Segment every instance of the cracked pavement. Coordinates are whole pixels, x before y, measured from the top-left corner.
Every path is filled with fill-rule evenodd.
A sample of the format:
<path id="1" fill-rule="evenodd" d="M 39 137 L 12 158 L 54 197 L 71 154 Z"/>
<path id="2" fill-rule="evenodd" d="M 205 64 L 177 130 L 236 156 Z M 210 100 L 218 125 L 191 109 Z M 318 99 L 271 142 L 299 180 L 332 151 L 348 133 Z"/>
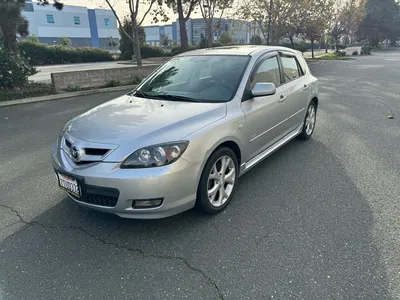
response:
<path id="1" fill-rule="evenodd" d="M 319 62 L 312 65 L 313 72 L 321 79 L 321 95 L 316 132 L 309 142 L 293 141 L 241 178 L 234 200 L 222 214 L 210 217 L 191 211 L 163 220 L 127 220 L 77 207 L 57 188 L 50 161 L 50 146 L 67 120 L 121 93 L 117 92 L 56 101 L 0 108 L 0 299 L 269 299 L 400 299 L 400 185 L 398 179 L 400 175 L 400 103 L 400 51 L 391 51 L 358 58 L 353 61 Z"/>

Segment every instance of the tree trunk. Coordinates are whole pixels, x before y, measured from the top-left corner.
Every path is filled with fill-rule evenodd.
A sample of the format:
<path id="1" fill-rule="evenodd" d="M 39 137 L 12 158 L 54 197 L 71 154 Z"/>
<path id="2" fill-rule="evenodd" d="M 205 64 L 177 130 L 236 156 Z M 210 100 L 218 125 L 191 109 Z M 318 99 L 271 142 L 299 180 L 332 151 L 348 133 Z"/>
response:
<path id="1" fill-rule="evenodd" d="M 269 7 L 268 25 L 267 36 L 267 45 L 269 45 L 271 36 L 271 26 L 272 12 L 273 0 L 270 0 Z"/>
<path id="2" fill-rule="evenodd" d="M 131 16 L 132 26 L 133 40 L 134 40 L 133 44 L 134 54 L 136 58 L 137 66 L 142 66 L 142 60 L 141 55 L 140 46 L 139 29 L 137 25 L 136 18 L 133 17 L 133 15 Z"/>
<path id="3" fill-rule="evenodd" d="M 209 19 L 206 24 L 207 30 L 206 28 L 207 32 L 207 41 L 208 45 L 206 45 L 210 48 L 212 47 L 213 41 L 213 36 L 212 23 L 212 19 Z"/>
<path id="4" fill-rule="evenodd" d="M 180 32 L 181 48 L 183 51 L 187 51 L 189 48 L 188 38 L 186 28 L 186 20 L 184 16 L 182 5 L 182 0 L 177 0 L 177 4 L 178 16 Z"/>
<path id="5" fill-rule="evenodd" d="M 311 44 L 312 58 L 314 58 L 314 40 L 311 40 Z"/>
<path id="6" fill-rule="evenodd" d="M 290 40 L 292 49 L 294 49 L 294 37 L 292 36 L 289 37 Z"/>

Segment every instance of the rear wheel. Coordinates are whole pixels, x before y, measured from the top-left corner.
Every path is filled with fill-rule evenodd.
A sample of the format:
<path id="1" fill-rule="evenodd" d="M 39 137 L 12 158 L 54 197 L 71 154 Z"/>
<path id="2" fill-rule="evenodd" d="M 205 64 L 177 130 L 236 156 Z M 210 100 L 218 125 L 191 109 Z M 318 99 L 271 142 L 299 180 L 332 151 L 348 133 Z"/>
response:
<path id="1" fill-rule="evenodd" d="M 301 133 L 298 137 L 299 139 L 304 140 L 308 140 L 311 136 L 313 134 L 316 122 L 316 117 L 317 107 L 315 101 L 313 101 L 315 100 L 311 101 L 309 106 L 308 106 L 306 115 L 302 132 Z"/>
<path id="2" fill-rule="evenodd" d="M 216 214 L 223 210 L 229 203 L 232 198 L 238 178 L 239 170 L 238 161 L 234 152 L 229 148 L 225 147 L 221 147 L 214 152 L 210 157 L 207 162 L 202 173 L 198 189 L 196 207 L 202 211 L 209 214 Z"/>

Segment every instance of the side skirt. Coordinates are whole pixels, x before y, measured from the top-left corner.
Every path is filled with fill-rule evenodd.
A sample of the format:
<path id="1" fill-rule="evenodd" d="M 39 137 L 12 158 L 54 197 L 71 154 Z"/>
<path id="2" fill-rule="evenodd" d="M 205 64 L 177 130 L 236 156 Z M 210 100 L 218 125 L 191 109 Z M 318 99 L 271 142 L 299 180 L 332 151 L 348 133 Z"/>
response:
<path id="1" fill-rule="evenodd" d="M 303 129 L 304 123 L 302 123 L 299 127 L 271 146 L 247 162 L 240 165 L 240 172 L 239 176 L 241 176 L 251 169 L 253 167 L 270 155 L 278 149 L 297 136 L 301 133 Z"/>

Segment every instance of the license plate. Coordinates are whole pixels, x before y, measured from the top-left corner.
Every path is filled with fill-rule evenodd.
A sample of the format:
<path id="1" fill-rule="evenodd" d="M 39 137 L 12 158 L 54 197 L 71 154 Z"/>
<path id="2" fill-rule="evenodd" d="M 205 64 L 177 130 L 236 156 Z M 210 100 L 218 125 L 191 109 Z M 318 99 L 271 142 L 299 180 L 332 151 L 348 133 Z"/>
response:
<path id="1" fill-rule="evenodd" d="M 81 197 L 81 190 L 77 180 L 71 177 L 57 172 L 58 182 L 60 188 L 66 191 L 76 197 L 79 198 Z"/>

